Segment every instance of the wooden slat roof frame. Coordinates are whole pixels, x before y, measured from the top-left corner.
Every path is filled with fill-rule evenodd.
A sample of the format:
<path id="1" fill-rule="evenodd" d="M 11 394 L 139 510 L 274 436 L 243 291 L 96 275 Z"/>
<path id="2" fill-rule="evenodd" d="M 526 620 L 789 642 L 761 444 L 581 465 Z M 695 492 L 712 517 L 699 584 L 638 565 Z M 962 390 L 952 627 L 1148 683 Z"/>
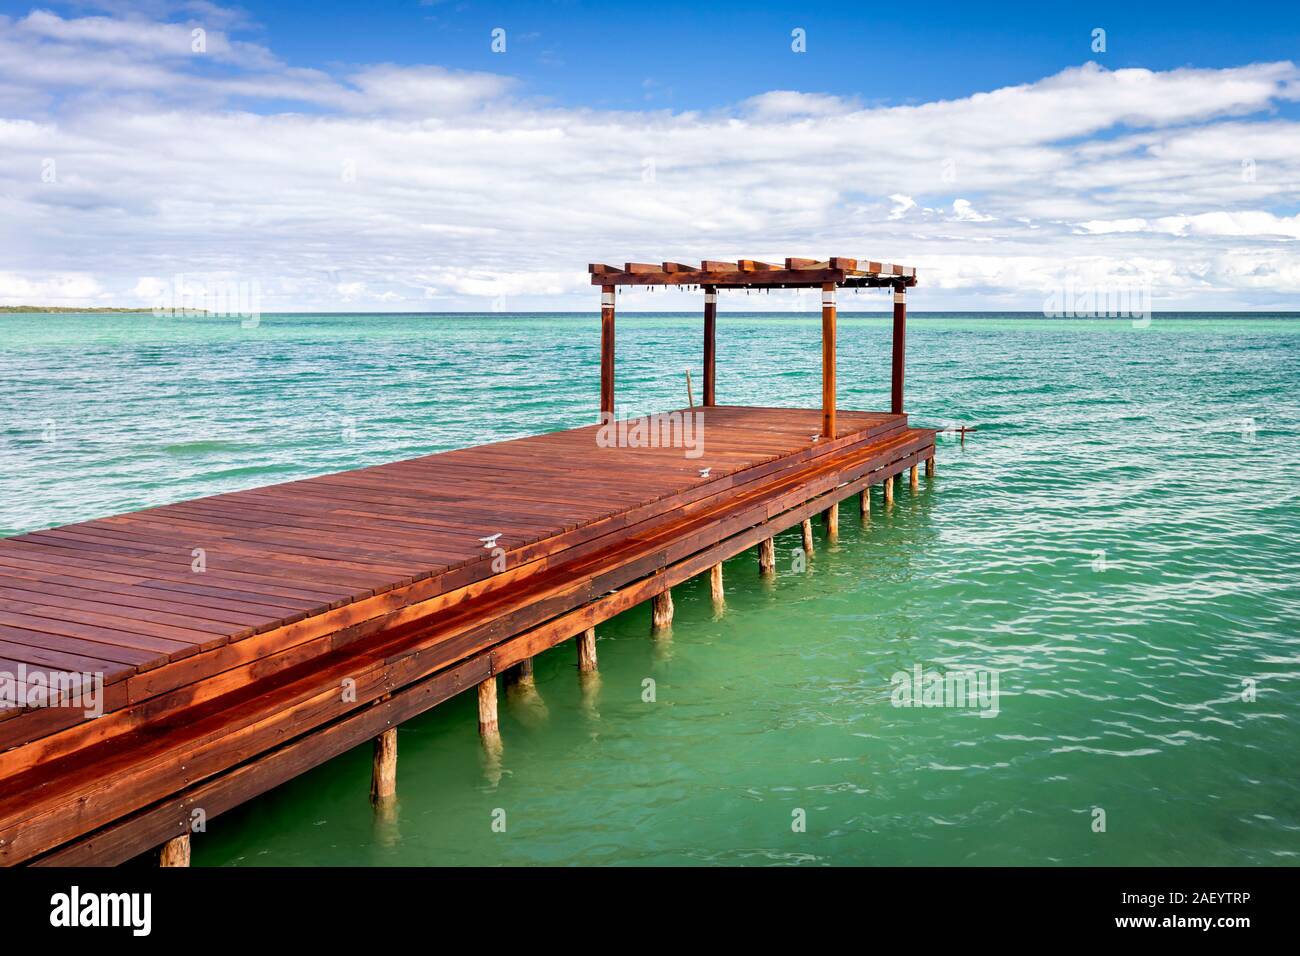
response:
<path id="1" fill-rule="evenodd" d="M 910 266 L 840 257 L 822 260 L 787 258 L 781 266 L 755 260 L 720 261 L 704 260 L 697 266 L 668 261 L 657 264 L 626 262 L 622 268 L 600 263 L 589 264 L 592 286 L 710 286 L 720 288 L 756 289 L 789 288 L 821 288 L 828 284 L 848 288 L 893 288 L 914 286 L 917 282 L 916 268 Z"/>

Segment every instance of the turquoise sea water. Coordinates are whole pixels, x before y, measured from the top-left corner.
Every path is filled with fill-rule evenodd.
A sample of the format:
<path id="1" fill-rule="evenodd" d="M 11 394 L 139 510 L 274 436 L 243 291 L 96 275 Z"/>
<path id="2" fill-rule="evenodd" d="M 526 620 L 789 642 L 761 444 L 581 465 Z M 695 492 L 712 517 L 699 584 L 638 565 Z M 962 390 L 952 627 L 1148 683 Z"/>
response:
<path id="1" fill-rule="evenodd" d="M 652 638 L 644 606 L 599 628 L 600 686 L 580 686 L 571 642 L 537 658 L 538 703 L 502 699 L 503 756 L 493 763 L 477 744 L 474 695 L 464 695 L 401 727 L 397 816 L 377 821 L 368 804 L 369 747 L 362 747 L 211 823 L 194 842 L 195 864 L 1295 864 L 1300 847 L 1300 317 L 1157 316 L 1148 329 L 1124 321 L 931 315 L 909 321 L 908 408 L 918 425 L 978 424 L 968 440 L 940 439 L 937 480 L 862 527 L 853 508 L 842 509 L 840 544 L 820 547 L 806 573 L 793 570 L 794 534 L 779 538 L 777 581 L 760 582 L 751 552 L 726 563 L 727 610 L 715 616 L 703 578 L 678 588 L 672 633 Z M 594 315 L 265 316 L 255 329 L 227 319 L 157 319 L 147 315 L 0 317 L 0 534 L 592 421 L 598 401 L 598 321 Z M 719 402 L 817 407 L 820 322 L 815 317 L 724 314 L 719 321 Z M 621 314 L 619 320 L 619 402 L 627 414 L 684 406 L 686 367 L 700 390 L 698 316 Z M 885 317 L 841 315 L 839 381 L 843 408 L 887 408 L 889 332 Z M 892 707 L 891 676 L 919 665 L 931 670 L 986 669 L 999 675 L 998 710 Z"/>

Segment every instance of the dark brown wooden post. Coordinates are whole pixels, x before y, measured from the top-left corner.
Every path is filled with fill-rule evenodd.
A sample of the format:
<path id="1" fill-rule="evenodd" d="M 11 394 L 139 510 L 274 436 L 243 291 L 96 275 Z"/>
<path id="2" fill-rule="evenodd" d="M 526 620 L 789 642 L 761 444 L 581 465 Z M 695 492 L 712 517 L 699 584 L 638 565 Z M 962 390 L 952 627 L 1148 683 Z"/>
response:
<path id="1" fill-rule="evenodd" d="M 615 395 L 614 391 L 615 333 L 615 285 L 603 285 L 601 304 L 601 404 L 602 422 L 606 413 L 613 419 Z"/>
<path id="2" fill-rule="evenodd" d="M 905 286 L 901 284 L 894 285 L 893 300 L 892 368 L 891 412 L 895 414 L 902 414 L 904 407 L 904 366 L 905 344 L 906 306 Z"/>
<path id="3" fill-rule="evenodd" d="M 704 385 L 703 406 L 712 406 L 716 404 L 715 340 L 716 336 L 716 306 L 717 294 L 716 287 L 705 285 L 703 362 L 704 366 Z"/>
<path id="4" fill-rule="evenodd" d="M 822 342 L 823 350 L 822 389 L 823 415 L 822 436 L 828 440 L 836 438 L 836 328 L 835 283 L 825 283 L 822 288 Z"/>

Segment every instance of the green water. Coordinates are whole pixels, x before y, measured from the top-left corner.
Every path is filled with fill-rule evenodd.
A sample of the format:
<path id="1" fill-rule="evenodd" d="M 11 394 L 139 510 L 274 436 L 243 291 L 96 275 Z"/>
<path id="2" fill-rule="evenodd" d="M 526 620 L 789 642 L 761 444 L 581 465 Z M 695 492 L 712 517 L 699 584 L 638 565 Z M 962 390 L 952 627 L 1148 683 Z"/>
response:
<path id="1" fill-rule="evenodd" d="M 820 546 L 807 572 L 793 570 L 794 534 L 779 538 L 776 582 L 760 582 L 751 552 L 726 563 L 727 610 L 715 616 L 704 579 L 679 587 L 672 635 L 652 638 L 645 607 L 599 628 L 600 686 L 580 687 L 571 644 L 537 658 L 537 684 L 545 708 L 503 699 L 504 754 L 496 765 L 480 752 L 472 694 L 452 701 L 401 727 L 397 818 L 377 821 L 368 805 L 369 747 L 362 747 L 211 823 L 194 844 L 196 864 L 1294 864 L 1300 851 L 1300 404 L 1300 318 L 1160 316 L 1145 330 L 1120 321 L 931 315 L 909 323 L 908 407 L 917 424 L 977 423 L 968 441 L 940 440 L 936 481 L 863 526 L 846 506 L 837 547 Z M 112 316 L 0 316 L 0 534 L 592 421 L 598 398 L 598 323 L 594 316 L 268 316 L 250 330 L 231 320 Z M 724 314 L 719 325 L 719 401 L 813 407 L 819 405 L 819 323 L 815 318 Z M 619 405 L 629 413 L 683 406 L 687 365 L 700 383 L 698 317 L 627 315 L 619 317 Z M 841 316 L 839 378 L 843 408 L 888 407 L 888 325 L 884 318 Z M 919 664 L 928 670 L 991 669 L 999 675 L 998 710 L 892 707 L 891 676 Z"/>

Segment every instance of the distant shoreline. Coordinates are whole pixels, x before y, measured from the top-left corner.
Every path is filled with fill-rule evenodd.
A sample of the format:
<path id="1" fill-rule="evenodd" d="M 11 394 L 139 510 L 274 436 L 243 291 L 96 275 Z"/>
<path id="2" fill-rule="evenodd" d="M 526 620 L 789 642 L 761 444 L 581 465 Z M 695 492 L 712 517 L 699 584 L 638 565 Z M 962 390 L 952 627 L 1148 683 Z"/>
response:
<path id="1" fill-rule="evenodd" d="M 150 308 L 102 307 L 64 307 L 20 305 L 18 306 L 0 306 L 0 313 L 10 314 L 23 313 L 35 313 L 42 314 L 46 313 L 63 314 L 104 313 L 150 313 L 154 310 Z"/>

